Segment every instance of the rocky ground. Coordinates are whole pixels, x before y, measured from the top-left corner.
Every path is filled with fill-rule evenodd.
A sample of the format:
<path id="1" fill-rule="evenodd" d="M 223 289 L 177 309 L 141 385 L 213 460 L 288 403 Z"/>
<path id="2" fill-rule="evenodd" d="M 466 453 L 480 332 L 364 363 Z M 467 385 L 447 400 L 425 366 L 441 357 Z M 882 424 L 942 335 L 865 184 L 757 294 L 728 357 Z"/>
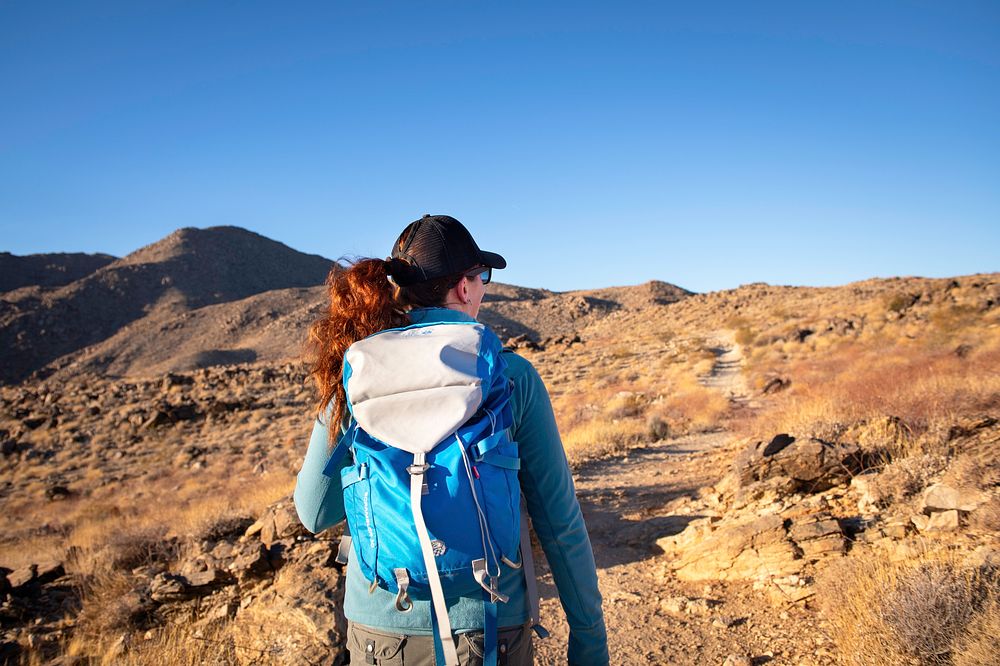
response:
<path id="1" fill-rule="evenodd" d="M 894 640 L 884 627 L 864 625 L 854 606 L 881 608 L 890 591 L 874 575 L 851 573 L 851 563 L 874 561 L 892 569 L 943 558 L 948 567 L 990 578 L 1000 565 L 1000 385 L 997 381 L 1000 282 L 994 274 L 942 280 L 892 279 L 821 289 L 753 285 L 697 296 L 665 283 L 563 294 L 494 284 L 482 317 L 535 365 L 550 389 L 594 545 L 614 664 L 896 664 L 913 639 L 881 660 L 851 653 L 846 626 L 857 624 L 878 643 Z M 307 325 L 323 309 L 322 287 L 296 284 L 325 270 L 326 261 L 232 229 L 216 229 L 206 238 L 187 229 L 118 261 L 103 258 L 65 287 L 57 278 L 2 294 L 0 332 L 17 341 L 3 353 L 33 350 L 14 374 L 37 373 L 0 389 L 0 663 L 271 664 L 343 663 L 342 567 L 335 562 L 338 534 L 307 535 L 296 522 L 289 496 L 312 422 L 313 393 L 298 355 Z M 993 663 L 989 604 L 976 596 L 963 616 L 976 635 L 934 613 L 912 616 L 920 634 L 944 636 L 931 651 L 954 666 Z M 99 291 L 111 314 L 116 298 L 139 294 L 124 320 L 116 314 L 96 339 L 67 336 L 59 349 L 46 348 L 45 337 L 72 325 L 80 304 Z M 538 644 L 538 663 L 563 663 L 567 631 L 547 567 L 540 561 L 543 619 L 554 636 Z M 231 269 L 203 260 L 250 253 L 265 263 L 299 262 L 298 267 L 246 286 Z M 174 274 L 175 266 L 194 267 L 210 288 Z"/>
<path id="2" fill-rule="evenodd" d="M 234 366 L 170 375 L 155 381 L 50 381 L 3 388 L 3 529 L 0 585 L 4 656 L 9 660 L 30 655 L 88 655 L 85 645 L 113 658 L 130 659 L 172 639 L 196 644 L 225 663 L 336 663 L 343 659 L 342 570 L 335 562 L 338 534 L 309 535 L 298 525 L 288 494 L 308 427 L 309 392 L 301 366 Z M 614 663 L 833 664 L 837 654 L 818 606 L 817 583 L 828 563 L 873 548 L 903 559 L 930 542 L 946 543 L 972 561 L 997 562 L 1000 423 L 992 416 L 958 422 L 951 435 L 955 448 L 975 455 L 978 483 L 928 462 L 920 492 L 904 503 L 892 501 L 898 471 L 873 472 L 860 446 L 791 435 L 753 442 L 724 431 L 647 441 L 622 455 L 585 459 L 575 464 L 576 486 L 594 543 Z M 567 631 L 543 557 L 540 563 L 543 618 L 554 636 L 538 643 L 538 663 L 563 663 Z M 753 409 L 740 399 L 741 376 L 731 370 L 739 350 L 719 344 L 706 381 L 732 398 L 735 410 Z M 272 485 L 275 498 L 262 512 L 231 501 L 250 485 Z M 205 516 L 194 521 L 171 508 L 151 513 L 138 503 L 175 502 Z M 220 510 L 201 510 L 213 493 L 230 494 Z M 86 644 L 80 637 L 111 629 L 112 637 Z M 100 532 L 96 540 L 85 540 L 87 524 Z"/>

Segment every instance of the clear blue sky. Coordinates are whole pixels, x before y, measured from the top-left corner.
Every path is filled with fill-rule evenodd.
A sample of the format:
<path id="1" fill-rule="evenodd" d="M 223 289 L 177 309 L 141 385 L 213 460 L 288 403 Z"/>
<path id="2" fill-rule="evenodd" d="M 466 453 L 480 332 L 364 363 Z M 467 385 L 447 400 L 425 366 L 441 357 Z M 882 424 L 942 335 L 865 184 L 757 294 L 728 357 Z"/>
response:
<path id="1" fill-rule="evenodd" d="M 503 253 L 510 263 L 502 281 L 562 290 L 665 280 L 701 292 L 752 282 L 827 285 L 875 276 L 948 275 L 1000 270 L 1000 3 L 994 2 L 334 2 L 0 2 L 0 249 L 13 252 L 100 251 L 121 256 L 182 226 L 241 225 L 301 250 L 335 258 L 347 254 L 385 256 L 401 227 L 424 212 L 453 214 L 468 225 L 483 247 Z"/>

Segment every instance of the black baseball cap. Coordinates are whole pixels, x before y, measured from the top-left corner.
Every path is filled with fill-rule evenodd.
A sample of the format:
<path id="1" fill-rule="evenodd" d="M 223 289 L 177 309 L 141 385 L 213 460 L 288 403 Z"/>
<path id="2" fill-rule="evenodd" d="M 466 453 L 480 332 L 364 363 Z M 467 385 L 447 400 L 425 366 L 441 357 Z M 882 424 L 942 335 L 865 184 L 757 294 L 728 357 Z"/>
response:
<path id="1" fill-rule="evenodd" d="M 394 244 L 392 254 L 387 260 L 393 281 L 400 286 L 406 286 L 429 280 L 455 275 L 480 266 L 501 269 L 506 268 L 506 261 L 501 255 L 481 250 L 468 230 L 455 218 L 445 215 L 425 215 L 407 226 Z"/>

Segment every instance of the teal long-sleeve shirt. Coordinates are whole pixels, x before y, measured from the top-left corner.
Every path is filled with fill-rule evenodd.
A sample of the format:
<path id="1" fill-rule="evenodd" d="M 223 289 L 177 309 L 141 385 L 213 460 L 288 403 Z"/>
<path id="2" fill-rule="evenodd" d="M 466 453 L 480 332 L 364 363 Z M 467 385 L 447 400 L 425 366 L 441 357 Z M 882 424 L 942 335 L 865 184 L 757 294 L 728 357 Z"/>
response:
<path id="1" fill-rule="evenodd" d="M 504 352 L 508 376 L 513 382 L 514 437 L 521 457 L 520 484 L 534 528 L 548 560 L 570 628 L 567 660 L 572 664 L 609 664 L 607 639 L 592 549 L 545 385 L 530 362 L 512 352 Z M 295 504 L 303 525 L 315 533 L 341 522 L 345 517 L 339 474 L 332 478 L 322 474 L 329 457 L 329 435 L 326 424 L 316 420 L 294 493 Z M 344 611 L 348 620 L 388 632 L 426 635 L 432 633 L 431 602 L 416 600 L 411 612 L 401 613 L 395 609 L 395 594 L 379 587 L 370 593 L 368 583 L 352 556 L 348 564 Z M 528 621 L 525 583 L 521 570 L 503 570 L 499 587 L 511 600 L 498 606 L 498 626 L 516 626 Z M 482 602 L 478 597 L 447 599 L 452 628 L 458 633 L 482 628 Z M 422 308 L 410 312 L 414 323 L 471 321 L 465 314 L 445 308 Z"/>

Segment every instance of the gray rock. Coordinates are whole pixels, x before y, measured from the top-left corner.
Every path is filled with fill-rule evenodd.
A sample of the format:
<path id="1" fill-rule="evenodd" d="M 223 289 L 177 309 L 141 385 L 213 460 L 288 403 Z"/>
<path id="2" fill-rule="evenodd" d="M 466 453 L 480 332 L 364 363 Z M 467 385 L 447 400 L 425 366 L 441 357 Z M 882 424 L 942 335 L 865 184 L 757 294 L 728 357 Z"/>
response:
<path id="1" fill-rule="evenodd" d="M 230 567 L 231 571 L 241 580 L 264 577 L 271 574 L 273 570 L 268 558 L 268 550 L 261 542 L 248 547 L 245 551 L 238 555 Z"/>
<path id="2" fill-rule="evenodd" d="M 188 584 L 193 588 L 197 588 L 199 593 L 205 592 L 204 588 L 210 588 L 219 586 L 228 582 L 229 578 L 224 572 L 214 568 L 210 568 L 204 571 L 189 574 L 185 576 Z"/>
<path id="3" fill-rule="evenodd" d="M 161 603 L 165 603 L 183 600 L 191 596 L 188 590 L 187 582 L 185 578 L 174 574 L 164 573 L 156 576 L 150 583 L 150 596 L 153 600 Z"/>
<path id="4" fill-rule="evenodd" d="M 285 539 L 308 534 L 307 530 L 301 524 L 294 506 L 290 504 L 286 504 L 274 508 L 273 516 L 275 532 L 278 539 Z"/>
<path id="5" fill-rule="evenodd" d="M 16 592 L 34 580 L 37 565 L 32 564 L 28 566 L 17 569 L 7 575 L 7 581 L 11 588 Z"/>
<path id="6" fill-rule="evenodd" d="M 972 512 L 983 501 L 982 493 L 972 489 L 957 489 L 944 484 L 936 484 L 929 487 L 923 495 L 922 508 L 925 513 L 956 510 L 966 512 Z"/>
<path id="7" fill-rule="evenodd" d="M 852 476 L 861 470 L 862 462 L 860 449 L 857 445 L 829 442 L 814 438 L 798 438 L 782 433 L 766 443 L 762 441 L 750 442 L 738 456 L 734 465 L 734 471 L 738 476 L 741 486 L 746 486 L 775 477 L 787 477 L 794 482 L 793 491 L 810 493 L 824 491 L 849 481 Z"/>

